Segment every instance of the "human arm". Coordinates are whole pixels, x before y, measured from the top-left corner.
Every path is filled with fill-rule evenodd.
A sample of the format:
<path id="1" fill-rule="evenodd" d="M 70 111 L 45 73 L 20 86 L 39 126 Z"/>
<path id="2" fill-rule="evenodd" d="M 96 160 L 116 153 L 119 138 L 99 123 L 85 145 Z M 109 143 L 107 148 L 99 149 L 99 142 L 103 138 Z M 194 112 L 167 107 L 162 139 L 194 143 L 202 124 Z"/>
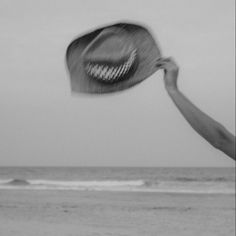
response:
<path id="1" fill-rule="evenodd" d="M 192 128 L 212 145 L 226 154 L 235 161 L 235 137 L 228 131 L 219 123 L 203 112 L 192 103 L 183 93 L 179 91 L 177 84 L 178 73 L 179 69 L 178 67 L 172 58 L 167 58 L 165 59 L 161 59 L 157 61 L 158 68 L 164 69 L 164 77 L 165 87 L 168 93 L 172 100 L 184 117 L 192 127 Z"/>

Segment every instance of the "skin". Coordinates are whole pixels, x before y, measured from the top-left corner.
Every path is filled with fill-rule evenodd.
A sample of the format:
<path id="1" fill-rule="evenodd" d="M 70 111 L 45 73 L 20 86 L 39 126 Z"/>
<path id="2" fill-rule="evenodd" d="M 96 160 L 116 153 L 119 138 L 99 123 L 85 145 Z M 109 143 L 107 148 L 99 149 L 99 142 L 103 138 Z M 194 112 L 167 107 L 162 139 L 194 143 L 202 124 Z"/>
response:
<path id="1" fill-rule="evenodd" d="M 235 136 L 229 132 L 226 128 L 219 123 L 203 112 L 192 103 L 178 88 L 177 83 L 179 68 L 175 62 L 172 58 L 164 58 L 157 60 L 156 65 L 159 68 L 164 70 L 164 81 L 166 90 L 169 95 L 176 106 L 184 117 L 194 130 L 213 146 L 223 152 L 235 161 Z"/>

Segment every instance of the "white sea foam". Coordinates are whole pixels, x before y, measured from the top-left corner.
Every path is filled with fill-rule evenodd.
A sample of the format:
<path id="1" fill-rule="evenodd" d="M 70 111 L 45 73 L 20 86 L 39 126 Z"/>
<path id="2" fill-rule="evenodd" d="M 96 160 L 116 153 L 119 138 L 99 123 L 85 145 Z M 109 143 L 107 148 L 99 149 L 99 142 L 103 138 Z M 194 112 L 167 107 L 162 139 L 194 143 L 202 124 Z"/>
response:
<path id="1" fill-rule="evenodd" d="M 233 183 L 211 182 L 213 181 L 202 182 L 192 181 L 188 182 L 172 181 L 162 181 L 158 182 L 148 183 L 143 180 L 129 180 L 125 181 L 113 180 L 76 181 L 69 181 L 47 180 L 40 179 L 34 180 L 9 179 L 5 180 L 0 180 L 0 189 L 17 190 L 62 190 L 85 191 L 115 191 L 138 192 L 146 192 L 167 193 L 202 194 L 235 194 L 235 189 Z"/>
<path id="2" fill-rule="evenodd" d="M 145 182 L 141 180 L 127 181 L 106 180 L 104 181 L 68 181 L 46 180 L 13 180 L 15 179 L 11 180 L 7 179 L 9 180 L 0 180 L 0 189 L 24 189 L 45 190 L 101 190 L 99 191 L 106 190 L 131 190 L 138 187 L 142 186 L 146 183 Z M 29 183 L 28 185 L 14 184 L 19 182 L 25 182 Z"/>
<path id="3" fill-rule="evenodd" d="M 131 186 L 129 187 L 136 186 L 140 186 L 146 183 L 142 180 L 126 181 L 107 180 L 103 181 L 61 181 L 43 180 L 28 180 L 29 183 L 33 185 L 42 185 L 57 186 L 80 187 L 112 187 Z"/>

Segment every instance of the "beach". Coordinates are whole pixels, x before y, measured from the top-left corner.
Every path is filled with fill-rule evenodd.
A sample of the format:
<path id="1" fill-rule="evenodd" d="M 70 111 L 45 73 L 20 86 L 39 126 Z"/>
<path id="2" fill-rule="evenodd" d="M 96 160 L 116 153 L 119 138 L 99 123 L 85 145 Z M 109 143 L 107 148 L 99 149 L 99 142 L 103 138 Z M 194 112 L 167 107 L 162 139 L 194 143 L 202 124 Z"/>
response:
<path id="1" fill-rule="evenodd" d="M 0 235 L 5 236 L 53 236 L 51 235 L 63 236 L 158 236 L 156 235 L 167 236 L 177 235 L 184 236 L 194 236 L 198 235 L 207 236 L 231 236 L 235 235 L 235 194 L 187 194 L 132 192 L 85 191 L 81 191 L 29 190 L 0 190 Z"/>

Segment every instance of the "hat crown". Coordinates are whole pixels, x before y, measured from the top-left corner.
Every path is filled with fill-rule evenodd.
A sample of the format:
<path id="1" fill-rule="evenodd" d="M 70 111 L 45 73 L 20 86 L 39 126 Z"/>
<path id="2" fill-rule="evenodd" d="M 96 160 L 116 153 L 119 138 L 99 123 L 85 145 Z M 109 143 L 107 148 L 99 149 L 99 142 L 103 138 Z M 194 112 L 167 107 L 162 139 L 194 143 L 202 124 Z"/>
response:
<path id="1" fill-rule="evenodd" d="M 93 78 L 105 82 L 110 82 L 108 83 L 119 81 L 127 78 L 126 74 L 127 75 L 135 65 L 137 51 L 128 33 L 126 33 L 124 29 L 116 27 L 112 27 L 103 30 L 85 49 L 83 53 L 83 57 L 85 70 L 88 75 Z"/>
<path id="2" fill-rule="evenodd" d="M 118 63 L 123 59 L 130 55 L 130 54 L 135 48 L 135 47 L 132 41 L 129 36 L 129 34 L 125 32 L 126 31 L 121 28 L 116 27 L 112 27 L 103 30 L 85 49 L 83 53 L 84 60 L 97 61 L 105 61 L 109 62 Z"/>

